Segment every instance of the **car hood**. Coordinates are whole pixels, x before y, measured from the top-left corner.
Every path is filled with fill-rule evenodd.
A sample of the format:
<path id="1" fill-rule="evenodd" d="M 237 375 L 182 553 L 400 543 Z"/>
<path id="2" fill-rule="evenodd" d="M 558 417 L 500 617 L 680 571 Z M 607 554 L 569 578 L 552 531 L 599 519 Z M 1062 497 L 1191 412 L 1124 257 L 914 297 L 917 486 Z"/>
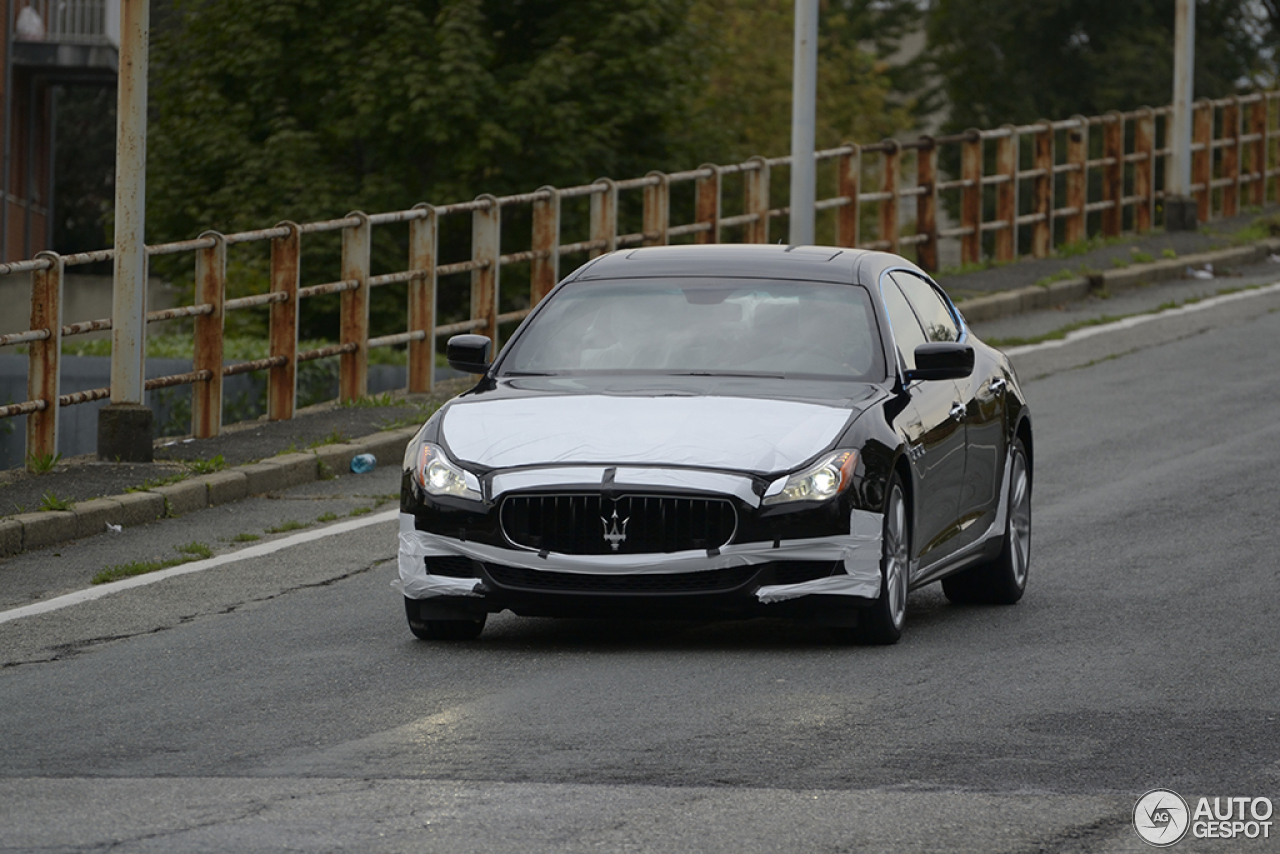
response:
<path id="1" fill-rule="evenodd" d="M 670 465 L 769 473 L 795 468 L 833 443 L 860 408 L 846 400 L 840 405 L 743 397 L 697 396 L 630 397 L 598 394 L 457 400 L 442 413 L 441 434 L 455 460 L 490 468 L 575 464 L 633 464 Z"/>

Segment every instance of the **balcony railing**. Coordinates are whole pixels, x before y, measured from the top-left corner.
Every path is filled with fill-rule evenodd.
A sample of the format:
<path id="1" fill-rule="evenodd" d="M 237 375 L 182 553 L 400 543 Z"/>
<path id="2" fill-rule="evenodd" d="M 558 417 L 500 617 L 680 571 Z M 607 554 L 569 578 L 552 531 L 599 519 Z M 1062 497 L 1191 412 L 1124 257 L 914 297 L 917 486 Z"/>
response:
<path id="1" fill-rule="evenodd" d="M 86 44 L 109 44 L 119 46 L 119 0 L 29 0 L 11 7 L 14 18 L 11 24 L 14 41 Z"/>

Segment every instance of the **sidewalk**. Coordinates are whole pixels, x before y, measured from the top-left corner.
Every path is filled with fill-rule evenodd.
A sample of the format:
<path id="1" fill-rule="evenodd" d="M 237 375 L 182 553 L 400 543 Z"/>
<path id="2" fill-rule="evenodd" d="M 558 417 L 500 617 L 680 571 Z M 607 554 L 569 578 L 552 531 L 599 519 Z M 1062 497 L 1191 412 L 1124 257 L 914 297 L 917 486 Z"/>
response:
<path id="1" fill-rule="evenodd" d="M 227 427 L 219 437 L 203 440 L 165 440 L 157 446 L 154 464 L 101 463 L 88 456 L 60 462 L 52 472 L 34 475 L 19 469 L 0 473 L 0 557 L 106 531 L 107 524 L 131 526 L 347 473 L 353 455 L 373 452 L 381 466 L 398 465 L 409 437 L 440 403 L 467 388 L 465 379 L 438 384 L 435 394 L 407 399 L 379 399 L 356 406 L 320 405 L 300 412 L 292 421 L 258 421 Z M 1263 237 L 1264 231 L 1241 234 L 1263 216 L 1277 213 L 1278 207 L 1208 224 L 1198 232 L 1132 236 L 1062 257 L 1031 259 L 969 272 L 945 272 L 937 276 L 980 338 L 999 346 L 1011 346 L 1052 336 L 1062 330 L 1106 319 L 1144 313 L 1280 277 L 1280 267 L 1267 258 L 1280 250 L 1280 239 Z M 1213 278 L 1189 277 L 1187 268 L 1201 269 L 1212 263 Z M 41 510 L 44 502 L 71 509 Z"/>

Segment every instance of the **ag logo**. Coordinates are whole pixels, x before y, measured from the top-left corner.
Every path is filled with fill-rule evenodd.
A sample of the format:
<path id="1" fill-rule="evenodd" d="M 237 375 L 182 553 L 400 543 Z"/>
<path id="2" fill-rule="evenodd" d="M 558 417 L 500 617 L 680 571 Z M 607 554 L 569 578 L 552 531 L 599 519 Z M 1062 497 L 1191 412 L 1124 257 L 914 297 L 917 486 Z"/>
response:
<path id="1" fill-rule="evenodd" d="M 1145 842 L 1157 847 L 1167 847 L 1179 842 L 1187 833 L 1190 815 L 1186 802 L 1181 796 L 1171 790 L 1155 789 L 1143 795 L 1134 806 L 1133 823 L 1136 831 Z"/>

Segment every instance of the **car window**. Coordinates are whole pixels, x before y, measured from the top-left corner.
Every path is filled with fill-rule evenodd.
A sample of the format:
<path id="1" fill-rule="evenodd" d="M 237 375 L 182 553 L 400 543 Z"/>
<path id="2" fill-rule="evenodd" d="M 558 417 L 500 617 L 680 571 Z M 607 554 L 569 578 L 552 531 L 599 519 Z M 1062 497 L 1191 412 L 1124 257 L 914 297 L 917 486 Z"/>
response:
<path id="1" fill-rule="evenodd" d="M 863 288 L 851 285 L 768 280 L 648 279 L 577 282 L 557 290 L 513 343 L 501 366 L 502 374 L 631 371 L 637 372 L 790 375 L 878 380 L 886 374 L 870 296 Z"/>
<path id="2" fill-rule="evenodd" d="M 911 306 L 893 279 L 888 274 L 881 278 L 881 288 L 885 304 L 901 359 L 906 370 L 911 370 L 915 368 L 914 352 L 916 347 L 928 341 Z"/>
<path id="3" fill-rule="evenodd" d="M 940 296 L 928 282 L 914 275 L 897 269 L 891 275 L 900 286 L 917 314 L 929 341 L 957 341 L 960 335 L 958 327 L 948 308 Z"/>

